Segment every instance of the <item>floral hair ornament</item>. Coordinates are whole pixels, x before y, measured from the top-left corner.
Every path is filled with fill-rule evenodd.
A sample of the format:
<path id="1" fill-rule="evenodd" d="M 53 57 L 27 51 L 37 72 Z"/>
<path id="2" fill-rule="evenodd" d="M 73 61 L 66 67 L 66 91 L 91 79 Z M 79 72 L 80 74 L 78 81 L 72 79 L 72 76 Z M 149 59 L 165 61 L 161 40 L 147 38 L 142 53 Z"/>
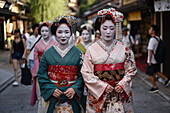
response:
<path id="1" fill-rule="evenodd" d="M 84 27 L 87 31 L 89 31 L 93 30 L 93 28 L 91 24 L 87 23 L 82 25 L 80 26 L 82 27 L 80 27 L 83 32 Z"/>
<path id="2" fill-rule="evenodd" d="M 70 26 L 73 34 L 77 33 L 76 32 L 76 26 L 78 22 L 76 18 L 73 16 L 57 16 L 59 17 L 55 17 L 53 22 L 55 23 L 55 27 L 56 26 L 60 25 L 60 21 L 61 19 L 65 19 L 67 21 L 68 25 L 69 26 Z"/>
<path id="3" fill-rule="evenodd" d="M 48 22 L 40 22 L 39 24 L 40 26 L 44 24 L 46 24 L 48 27 L 52 25 L 52 22 L 50 21 L 46 21 Z"/>
<path id="4" fill-rule="evenodd" d="M 116 39 L 120 40 L 122 38 L 121 23 L 122 22 L 124 17 L 122 13 L 118 11 L 117 11 L 113 8 L 109 8 L 107 9 L 103 9 L 99 11 L 98 12 L 98 16 L 103 18 L 101 22 L 101 24 L 102 24 L 106 16 L 109 15 L 112 17 L 114 25 L 115 23 L 116 25 Z"/>

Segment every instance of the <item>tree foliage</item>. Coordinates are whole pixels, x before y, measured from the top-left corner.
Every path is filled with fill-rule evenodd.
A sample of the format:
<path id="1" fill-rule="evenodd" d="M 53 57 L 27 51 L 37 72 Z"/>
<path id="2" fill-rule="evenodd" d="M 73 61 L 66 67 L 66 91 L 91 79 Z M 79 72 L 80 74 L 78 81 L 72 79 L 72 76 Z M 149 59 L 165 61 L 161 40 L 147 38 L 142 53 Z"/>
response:
<path id="1" fill-rule="evenodd" d="M 31 5 L 31 12 L 30 16 L 35 20 L 33 21 L 38 23 L 44 21 L 51 21 L 55 18 L 53 17 L 56 17 L 60 15 L 68 15 L 68 11 L 69 13 L 67 6 L 68 2 L 67 4 L 67 0 L 29 0 L 29 1 Z"/>
<path id="2" fill-rule="evenodd" d="M 84 12 L 89 10 L 90 6 L 91 6 L 95 3 L 99 3 L 96 1 L 101 1 L 99 0 L 81 0 L 80 5 L 79 9 L 80 7 L 80 15 L 83 15 Z"/>

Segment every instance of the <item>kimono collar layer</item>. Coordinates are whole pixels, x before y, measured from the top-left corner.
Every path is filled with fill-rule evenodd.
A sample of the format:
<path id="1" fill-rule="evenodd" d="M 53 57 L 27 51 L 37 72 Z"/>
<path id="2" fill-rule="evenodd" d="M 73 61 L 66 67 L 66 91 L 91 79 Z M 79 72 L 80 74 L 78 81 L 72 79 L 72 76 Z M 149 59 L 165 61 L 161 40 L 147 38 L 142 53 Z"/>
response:
<path id="1" fill-rule="evenodd" d="M 110 46 L 106 46 L 102 41 L 103 40 L 100 40 L 96 43 L 100 44 L 107 53 L 110 53 L 115 45 L 117 41 L 117 40 L 114 39 L 112 44 Z"/>
<path id="2" fill-rule="evenodd" d="M 54 47 L 59 53 L 63 58 L 67 53 L 73 46 L 74 45 L 69 45 L 65 50 L 61 50 L 59 47 L 59 46 L 54 45 Z"/>
<path id="3" fill-rule="evenodd" d="M 52 38 L 50 36 L 48 41 L 43 40 L 45 39 L 43 38 L 42 37 L 42 41 L 46 47 L 50 42 Z"/>

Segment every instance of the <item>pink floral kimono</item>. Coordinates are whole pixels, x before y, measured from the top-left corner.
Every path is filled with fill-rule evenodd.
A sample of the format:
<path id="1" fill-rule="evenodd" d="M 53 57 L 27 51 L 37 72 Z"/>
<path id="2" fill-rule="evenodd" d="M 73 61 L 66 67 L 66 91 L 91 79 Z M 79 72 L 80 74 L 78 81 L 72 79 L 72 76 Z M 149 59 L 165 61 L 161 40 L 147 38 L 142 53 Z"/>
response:
<path id="1" fill-rule="evenodd" d="M 88 89 L 88 92 L 86 104 L 86 112 L 89 113 L 104 113 L 108 111 L 108 105 L 112 102 L 116 102 L 118 101 L 113 101 L 114 99 L 122 101 L 122 105 L 125 113 L 133 113 L 132 98 L 132 94 L 130 86 L 130 83 L 133 78 L 137 72 L 133 54 L 130 49 L 125 46 L 122 42 L 115 40 L 113 42 L 109 47 L 105 46 L 105 45 L 100 39 L 99 41 L 93 44 L 88 48 L 86 53 L 84 57 L 84 60 L 83 65 L 81 71 L 85 83 Z M 114 91 L 110 93 L 109 94 L 105 93 L 105 90 L 108 84 L 109 84 L 114 87 L 118 84 L 124 91 L 123 93 L 119 94 Z"/>
<path id="2" fill-rule="evenodd" d="M 31 71 L 33 79 L 33 85 L 32 89 L 31 98 L 30 104 L 33 106 L 38 98 L 39 101 L 40 95 L 40 90 L 37 78 L 37 73 L 39 66 L 39 62 L 44 51 L 51 47 L 52 45 L 56 45 L 58 44 L 57 41 L 51 38 L 46 42 L 43 38 L 35 45 L 34 56 L 34 63 L 33 67 Z"/>

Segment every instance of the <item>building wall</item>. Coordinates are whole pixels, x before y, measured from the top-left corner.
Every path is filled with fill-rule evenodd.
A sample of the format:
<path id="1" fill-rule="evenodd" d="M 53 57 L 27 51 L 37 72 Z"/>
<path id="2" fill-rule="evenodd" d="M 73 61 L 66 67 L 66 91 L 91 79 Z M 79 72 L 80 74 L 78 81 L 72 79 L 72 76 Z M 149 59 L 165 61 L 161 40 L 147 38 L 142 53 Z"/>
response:
<path id="1" fill-rule="evenodd" d="M 167 78 L 170 78 L 170 68 L 169 70 L 170 65 L 169 67 L 170 61 L 170 54 L 169 50 L 170 46 L 170 30 L 169 32 L 170 28 L 170 20 L 169 22 L 170 18 L 170 11 L 168 12 L 162 12 L 163 16 L 163 40 L 165 44 L 166 48 L 167 58 L 166 63 L 165 61 L 163 70 L 165 75 L 169 77 Z"/>

